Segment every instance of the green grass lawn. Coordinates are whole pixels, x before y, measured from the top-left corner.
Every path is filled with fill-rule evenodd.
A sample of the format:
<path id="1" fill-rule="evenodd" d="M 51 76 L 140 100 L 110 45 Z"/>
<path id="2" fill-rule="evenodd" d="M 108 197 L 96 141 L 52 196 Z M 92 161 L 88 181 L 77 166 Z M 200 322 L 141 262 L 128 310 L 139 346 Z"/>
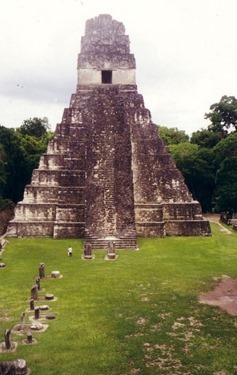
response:
<path id="1" fill-rule="evenodd" d="M 33 337 L 38 341 L 37 345 L 23 345 L 21 341 L 24 337 L 12 332 L 11 340 L 19 343 L 15 352 L 0 353 L 0 361 L 13 360 L 20 358 L 25 359 L 33 375 L 106 375 L 191 374 L 212 374 L 218 371 L 223 371 L 227 374 L 237 374 L 237 317 L 231 316 L 217 308 L 197 303 L 200 292 L 209 290 L 215 283 L 214 278 L 224 275 L 237 278 L 237 232 L 230 235 L 221 232 L 220 227 L 213 223 L 212 227 L 213 237 L 191 238 L 139 239 L 139 251 L 117 251 L 118 257 L 115 261 L 104 261 L 105 251 L 94 251 L 95 258 L 89 261 L 81 260 L 83 242 L 78 240 L 30 239 L 10 239 L 2 258 L 7 267 L 0 270 L 0 341 L 4 341 L 4 332 L 6 328 L 12 328 L 20 322 L 21 313 L 29 307 L 30 290 L 38 273 L 39 263 L 45 262 L 46 274 L 58 269 L 64 277 L 57 279 L 47 278 L 41 281 L 41 297 L 48 293 L 53 293 L 57 300 L 47 302 L 51 311 L 57 314 L 56 320 L 46 322 L 49 326 L 45 332 L 33 333 Z M 73 254 L 71 258 L 66 255 L 69 243 L 73 248 Z M 26 323 L 32 313 L 26 312 Z"/>

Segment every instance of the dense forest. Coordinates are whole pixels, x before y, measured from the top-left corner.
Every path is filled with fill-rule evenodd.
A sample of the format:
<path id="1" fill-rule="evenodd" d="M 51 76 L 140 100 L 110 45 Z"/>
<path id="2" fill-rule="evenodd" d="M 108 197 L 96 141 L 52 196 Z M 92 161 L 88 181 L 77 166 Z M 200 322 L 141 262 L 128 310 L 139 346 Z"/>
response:
<path id="1" fill-rule="evenodd" d="M 237 212 L 237 99 L 232 96 L 223 96 L 219 102 L 210 106 L 210 112 L 205 114 L 205 118 L 210 120 L 210 125 L 206 128 L 193 133 L 190 137 L 177 128 L 169 129 L 163 126 L 159 126 L 160 135 L 167 145 L 168 149 L 173 156 L 177 166 L 183 174 L 186 183 L 194 198 L 199 201 L 204 212 Z"/>
<path id="2" fill-rule="evenodd" d="M 19 128 L 7 128 L 0 125 L 0 210 L 1 210 L 10 205 L 22 200 L 25 186 L 31 179 L 32 170 L 38 166 L 40 155 L 46 150 L 49 139 L 52 138 L 53 134 L 50 130 L 47 118 L 32 118 L 34 119 L 25 120 Z"/>
<path id="3" fill-rule="evenodd" d="M 169 151 L 173 156 L 177 166 L 183 174 L 186 183 L 194 198 L 199 201 L 204 212 L 237 212 L 237 99 L 232 96 L 223 96 L 219 102 L 210 106 L 210 111 L 204 115 L 211 122 L 208 127 L 193 133 L 190 138 L 184 131 L 174 128 L 158 125 L 158 130 L 161 137 L 165 142 Z M 40 155 L 46 150 L 48 141 L 52 138 L 53 134 L 50 130 L 47 118 L 32 118 L 24 121 L 20 128 L 10 129 L 0 125 L 0 210 L 23 199 L 24 186 L 30 182 L 32 170 L 38 167 Z"/>

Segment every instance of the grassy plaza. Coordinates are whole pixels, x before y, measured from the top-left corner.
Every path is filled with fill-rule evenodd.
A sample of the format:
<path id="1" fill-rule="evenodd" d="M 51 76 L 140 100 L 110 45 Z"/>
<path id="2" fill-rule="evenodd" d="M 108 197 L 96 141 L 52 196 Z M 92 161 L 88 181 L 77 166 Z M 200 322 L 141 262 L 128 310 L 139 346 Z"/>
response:
<path id="1" fill-rule="evenodd" d="M 37 344 L 22 344 L 25 334 L 11 332 L 11 341 L 18 343 L 15 351 L 0 351 L 0 361 L 10 361 L 20 358 L 25 359 L 32 374 L 43 375 L 64 374 L 71 375 L 129 375 L 178 374 L 205 375 L 224 370 L 226 374 L 237 374 L 237 317 L 229 314 L 217 307 L 201 304 L 198 300 L 200 293 L 209 291 L 223 275 L 235 278 L 237 274 L 237 233 L 227 234 L 216 224 L 212 224 L 212 237 L 172 237 L 152 239 L 138 239 L 139 251 L 117 251 L 117 259 L 111 261 L 105 260 L 106 251 L 94 251 L 94 260 L 83 260 L 83 240 L 27 239 L 10 239 L 0 261 L 6 264 L 0 271 L 0 342 L 4 341 L 4 331 L 19 324 L 22 312 L 26 312 L 25 324 L 29 323 L 33 311 L 29 312 L 29 301 L 32 287 L 38 274 L 38 269 L 41 262 L 45 263 L 45 274 L 50 275 L 53 270 L 59 270 L 62 276 L 59 280 L 48 277 L 41 280 L 40 301 L 35 301 L 35 305 L 47 303 L 51 312 L 56 314 L 56 319 L 47 321 L 48 328 L 43 332 L 32 332 Z M 52 301 L 42 302 L 46 293 L 52 293 L 56 298 Z M 67 249 L 70 244 L 73 249 L 73 256 L 68 258 Z M 46 323 L 42 316 L 40 321 Z"/>

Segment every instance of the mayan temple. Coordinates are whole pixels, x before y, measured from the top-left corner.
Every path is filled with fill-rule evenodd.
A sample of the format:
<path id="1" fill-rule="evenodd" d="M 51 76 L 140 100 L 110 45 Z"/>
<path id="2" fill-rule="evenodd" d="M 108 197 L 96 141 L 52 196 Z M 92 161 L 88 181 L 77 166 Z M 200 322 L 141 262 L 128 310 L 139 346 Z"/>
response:
<path id="1" fill-rule="evenodd" d="M 47 152 L 41 156 L 38 169 L 33 171 L 31 183 L 26 186 L 23 201 L 17 204 L 14 220 L 9 224 L 7 236 L 21 237 L 85 238 L 85 242 L 90 242 L 93 248 L 105 248 L 110 240 L 114 241 L 116 248 L 137 249 L 137 236 L 150 237 L 205 235 L 210 235 L 209 222 L 203 219 L 200 204 L 193 199 L 180 172 L 175 165 L 158 133 L 156 125 L 152 122 L 149 110 L 145 108 L 142 95 L 138 93 L 135 79 L 136 67 L 134 55 L 130 53 L 130 43 L 123 24 L 106 14 L 91 19 L 86 22 L 85 36 L 81 38 L 81 51 L 78 56 L 78 79 L 76 93 L 72 94 L 69 107 L 64 111 L 61 123 L 57 125 L 53 139 L 49 142 Z"/>

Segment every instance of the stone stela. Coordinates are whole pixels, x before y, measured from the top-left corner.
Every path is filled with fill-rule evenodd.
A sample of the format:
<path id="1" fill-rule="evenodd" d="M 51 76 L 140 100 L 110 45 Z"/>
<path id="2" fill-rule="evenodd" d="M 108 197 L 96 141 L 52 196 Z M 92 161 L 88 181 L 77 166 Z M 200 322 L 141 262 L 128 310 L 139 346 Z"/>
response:
<path id="1" fill-rule="evenodd" d="M 87 243 L 84 243 L 83 255 L 84 259 L 93 259 L 92 250 L 92 246 L 90 242 L 85 242 Z"/>
<path id="2" fill-rule="evenodd" d="M 38 300 L 38 287 L 37 285 L 33 285 L 31 288 L 31 299 L 36 300 Z"/>
<path id="3" fill-rule="evenodd" d="M 61 123 L 57 124 L 54 137 L 48 144 L 47 152 L 41 156 L 38 169 L 33 170 L 31 183 L 26 186 L 23 201 L 17 204 L 14 220 L 9 223 L 7 235 L 11 237 L 43 237 L 66 238 L 84 238 L 86 243 L 90 243 L 93 249 L 107 249 L 111 239 L 115 244 L 116 249 L 137 249 L 137 237 L 192 236 L 205 236 L 211 234 L 209 222 L 203 219 L 200 204 L 192 198 L 182 176 L 157 131 L 157 127 L 152 121 L 150 111 L 145 107 L 142 95 L 138 93 L 136 82 L 136 64 L 134 55 L 130 51 L 130 41 L 123 24 L 113 19 L 110 15 L 102 14 L 86 22 L 85 34 L 81 39 L 81 51 L 78 56 L 78 79 L 76 91 L 71 97 L 69 107 L 64 110 Z"/>
<path id="4" fill-rule="evenodd" d="M 11 331 L 10 329 L 6 329 L 4 333 L 5 344 L 5 348 L 8 350 L 10 350 L 12 347 L 12 345 L 10 337 Z"/>
<path id="5" fill-rule="evenodd" d="M 45 264 L 44 263 L 40 263 L 39 266 L 39 278 L 41 279 L 45 278 Z"/>

